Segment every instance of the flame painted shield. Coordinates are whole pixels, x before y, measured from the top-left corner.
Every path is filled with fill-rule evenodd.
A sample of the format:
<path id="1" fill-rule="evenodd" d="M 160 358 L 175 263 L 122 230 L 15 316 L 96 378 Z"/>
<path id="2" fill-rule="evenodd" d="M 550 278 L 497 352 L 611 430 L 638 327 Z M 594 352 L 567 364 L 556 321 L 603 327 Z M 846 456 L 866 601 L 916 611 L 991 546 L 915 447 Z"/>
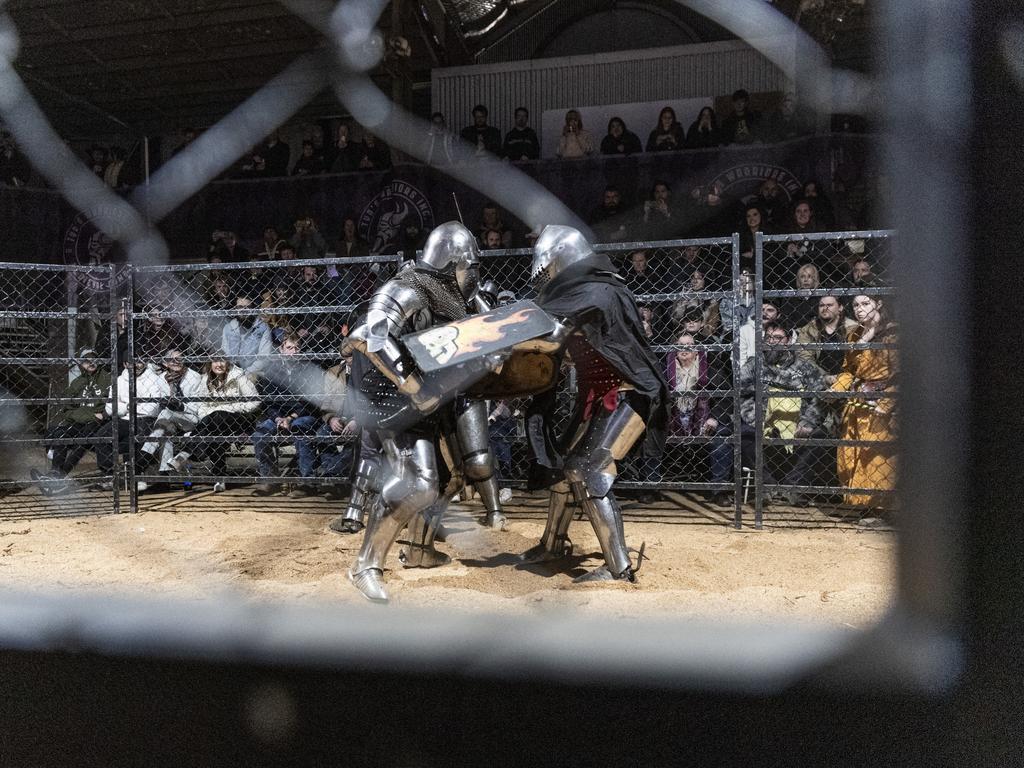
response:
<path id="1" fill-rule="evenodd" d="M 476 373 L 476 381 L 465 381 L 465 390 L 481 397 L 500 397 L 523 396 L 541 391 L 553 385 L 556 371 L 555 360 L 551 353 L 520 349 L 515 350 L 503 365 L 500 374 L 487 373 L 478 364 L 485 355 L 504 351 L 551 334 L 557 327 L 554 319 L 531 301 L 521 301 L 404 337 L 403 341 L 418 367 L 427 375 L 459 366 Z"/>

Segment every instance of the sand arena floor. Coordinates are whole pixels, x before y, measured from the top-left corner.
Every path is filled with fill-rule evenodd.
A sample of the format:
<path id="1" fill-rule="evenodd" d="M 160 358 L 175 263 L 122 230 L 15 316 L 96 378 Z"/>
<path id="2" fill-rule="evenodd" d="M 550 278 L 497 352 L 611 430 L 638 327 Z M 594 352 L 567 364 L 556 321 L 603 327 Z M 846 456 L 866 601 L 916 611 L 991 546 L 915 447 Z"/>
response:
<path id="1" fill-rule="evenodd" d="M 669 493 L 653 505 L 623 502 L 627 539 L 632 547 L 646 541 L 647 557 L 636 584 L 573 585 L 570 578 L 600 564 L 598 544 L 587 521 L 575 520 L 570 530 L 576 553 L 560 564 L 515 568 L 513 556 L 535 544 L 543 529 L 547 501 L 540 495 L 518 494 L 507 508 L 509 530 L 494 533 L 475 523 L 481 507 L 474 502 L 452 505 L 447 524 L 451 535 L 438 547 L 452 555 L 452 564 L 433 570 L 402 569 L 393 548 L 385 577 L 396 606 L 518 614 L 566 608 L 589 614 L 634 618 L 673 616 L 800 619 L 863 628 L 879 619 L 894 595 L 895 531 L 867 528 L 848 518 L 813 508 L 770 508 L 762 530 L 732 528 L 730 514 L 686 493 Z M 226 593 L 257 601 L 364 603 L 361 596 L 344 576 L 360 543 L 360 536 L 340 536 L 326 526 L 341 505 L 321 499 L 254 498 L 246 486 L 218 494 L 207 491 L 141 494 L 139 513 L 110 513 L 110 494 L 86 490 L 70 497 L 45 498 L 28 486 L 0 499 L 0 588 L 95 591 L 199 600 Z"/>

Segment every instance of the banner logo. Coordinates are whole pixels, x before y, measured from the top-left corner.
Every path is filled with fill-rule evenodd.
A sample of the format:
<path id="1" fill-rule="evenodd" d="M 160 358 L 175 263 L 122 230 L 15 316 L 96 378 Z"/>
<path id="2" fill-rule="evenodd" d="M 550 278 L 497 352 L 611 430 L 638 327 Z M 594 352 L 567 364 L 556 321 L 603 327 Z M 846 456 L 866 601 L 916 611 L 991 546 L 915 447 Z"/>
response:
<path id="1" fill-rule="evenodd" d="M 756 195 L 761 184 L 767 180 L 774 180 L 790 202 L 801 195 L 803 184 L 794 174 L 784 167 L 762 163 L 744 163 L 729 168 L 719 173 L 708 186 L 718 184 L 723 192 L 729 197 L 736 199 L 743 199 Z"/>
<path id="2" fill-rule="evenodd" d="M 401 226 L 409 216 L 425 232 L 433 228 L 434 224 L 433 212 L 430 203 L 424 194 L 416 187 L 404 181 L 392 180 L 367 204 L 359 219 L 359 229 L 361 234 L 371 245 L 371 253 L 376 254 L 392 252 L 399 243 Z"/>
<path id="3" fill-rule="evenodd" d="M 94 213 L 78 213 L 64 234 L 62 249 L 65 265 L 98 266 L 95 271 L 76 274 L 80 283 L 86 291 L 98 293 L 108 291 L 110 273 L 106 266 L 112 262 L 121 262 L 120 251 L 113 239 L 93 222 Z M 123 269 L 119 271 L 118 283 L 123 282 L 127 273 Z M 121 232 L 114 232 L 114 237 L 119 236 Z"/>

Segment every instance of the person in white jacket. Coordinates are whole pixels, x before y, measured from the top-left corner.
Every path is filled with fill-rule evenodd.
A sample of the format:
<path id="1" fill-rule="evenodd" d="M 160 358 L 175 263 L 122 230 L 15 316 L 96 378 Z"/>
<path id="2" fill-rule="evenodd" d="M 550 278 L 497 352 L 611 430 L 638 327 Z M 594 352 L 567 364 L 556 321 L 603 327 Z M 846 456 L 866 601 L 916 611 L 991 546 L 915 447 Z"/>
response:
<path id="1" fill-rule="evenodd" d="M 169 398 L 171 390 L 166 381 L 146 361 L 136 358 L 134 361 L 136 436 L 149 436 L 153 430 L 156 418 Z M 119 454 L 126 455 L 129 449 L 129 375 L 131 370 L 127 359 L 117 381 L 117 415 L 98 437 L 95 450 L 98 468 L 104 472 L 111 472 L 114 461 L 111 441 L 113 430 L 117 429 Z M 141 475 L 152 461 L 152 456 L 142 451 L 142 443 L 138 438 L 135 442 L 136 472 Z M 109 398 L 105 408 L 107 415 L 114 415 Z M 139 490 L 143 490 L 145 486 L 140 484 Z"/>
<path id="2" fill-rule="evenodd" d="M 180 441 L 188 445 L 189 449 L 180 452 L 170 460 L 170 466 L 179 473 L 188 473 L 190 460 L 209 460 L 212 465 L 212 474 L 218 477 L 214 485 L 214 491 L 221 491 L 225 488 L 226 458 L 229 441 L 205 442 L 204 438 L 220 438 L 244 435 L 247 440 L 260 405 L 255 386 L 240 367 L 234 366 L 224 355 L 212 357 L 198 386 L 197 397 L 206 399 L 194 403 L 194 414 L 197 424 L 188 437 Z"/>
<path id="3" fill-rule="evenodd" d="M 165 473 L 172 469 L 170 462 L 175 453 L 171 437 L 188 433 L 195 428 L 198 421 L 196 414 L 198 403 L 195 399 L 199 397 L 203 375 L 187 366 L 181 349 L 172 347 L 166 353 L 161 366 L 160 374 L 168 384 L 170 391 L 169 399 L 166 405 L 158 414 L 155 421 L 155 428 L 150 436 L 159 439 L 148 441 L 141 450 L 151 455 L 157 455 L 158 450 L 160 459 L 159 472 Z"/>

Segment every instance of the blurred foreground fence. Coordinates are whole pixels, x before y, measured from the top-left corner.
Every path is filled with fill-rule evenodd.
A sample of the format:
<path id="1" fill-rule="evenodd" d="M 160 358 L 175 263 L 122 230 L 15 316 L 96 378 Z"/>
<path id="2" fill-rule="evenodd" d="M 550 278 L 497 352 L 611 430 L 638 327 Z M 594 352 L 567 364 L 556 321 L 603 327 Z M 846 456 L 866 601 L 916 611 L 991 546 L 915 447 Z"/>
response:
<path id="1" fill-rule="evenodd" d="M 398 255 L 287 261 L 113 268 L 0 264 L 0 383 L 5 388 L 2 448 L 9 454 L 0 488 L 9 493 L 41 491 L 50 510 L 81 510 L 83 488 L 102 489 L 107 508 L 118 509 L 122 489 L 135 510 L 138 492 L 157 486 L 183 490 L 250 485 L 257 494 L 344 499 L 359 438 L 352 397 L 345 391 L 349 364 L 339 354 L 350 311 L 402 266 Z M 895 477 L 897 308 L 888 275 L 894 245 L 891 231 L 865 231 L 755 237 L 751 251 L 741 252 L 740 237 L 601 245 L 637 298 L 650 341 L 663 365 L 670 392 L 670 416 L 665 450 L 644 439 L 619 467 L 621 492 L 647 494 L 656 490 L 699 492 L 741 520 L 745 505 L 752 505 L 756 525 L 773 505 L 825 504 L 867 511 L 891 505 Z M 524 487 L 529 461 L 523 425 L 524 400 L 489 402 L 492 444 L 503 485 Z M 481 273 L 499 303 L 529 298 L 530 250 L 485 251 Z M 571 360 L 563 368 L 558 412 L 566 418 L 576 389 Z"/>

